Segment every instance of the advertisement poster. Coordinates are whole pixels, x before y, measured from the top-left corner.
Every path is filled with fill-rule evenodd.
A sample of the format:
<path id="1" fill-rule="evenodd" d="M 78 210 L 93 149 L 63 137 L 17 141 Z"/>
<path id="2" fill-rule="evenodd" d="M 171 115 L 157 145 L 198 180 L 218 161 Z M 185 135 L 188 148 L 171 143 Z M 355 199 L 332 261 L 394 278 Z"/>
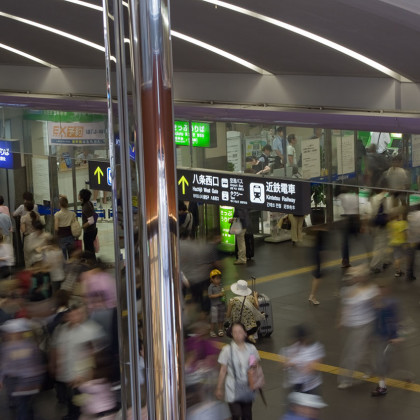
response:
<path id="1" fill-rule="evenodd" d="M 240 132 L 234 131 L 228 131 L 227 134 L 227 161 L 234 165 L 233 171 L 238 172 L 242 171 L 242 158 L 241 141 Z"/>
<path id="2" fill-rule="evenodd" d="M 352 134 L 337 139 L 337 174 L 339 175 L 351 173 L 355 171 L 355 160 L 354 139 L 354 135 Z"/>
<path id="3" fill-rule="evenodd" d="M 234 207 L 223 206 L 219 206 L 220 222 L 220 229 L 221 235 L 220 250 L 227 252 L 234 252 L 235 248 L 235 235 L 229 234 L 229 230 L 231 225 L 232 224 L 228 221 L 233 218 L 234 211 Z"/>
<path id="4" fill-rule="evenodd" d="M 101 121 L 97 122 L 90 122 L 82 123 L 78 122 L 70 123 L 56 122 L 48 121 L 48 136 L 50 145 L 84 146 L 105 145 L 105 122 Z"/>
<path id="5" fill-rule="evenodd" d="M 307 179 L 318 177 L 321 175 L 321 170 L 320 147 L 320 139 L 318 138 L 312 139 L 302 140 L 301 144 L 302 162 L 302 178 Z"/>
<path id="6" fill-rule="evenodd" d="M 49 158 L 46 156 L 33 156 L 32 161 L 32 173 L 33 179 L 34 197 L 35 203 L 41 203 L 45 200 L 50 201 L 50 187 L 49 164 Z"/>

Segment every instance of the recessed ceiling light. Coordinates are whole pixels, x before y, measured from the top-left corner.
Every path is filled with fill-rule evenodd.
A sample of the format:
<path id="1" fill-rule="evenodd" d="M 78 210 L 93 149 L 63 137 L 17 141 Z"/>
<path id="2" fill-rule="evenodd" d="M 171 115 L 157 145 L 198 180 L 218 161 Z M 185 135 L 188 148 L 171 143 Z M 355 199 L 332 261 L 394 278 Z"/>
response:
<path id="1" fill-rule="evenodd" d="M 99 6 L 94 4 L 79 0 L 63 0 L 65 1 L 79 5 L 96 10 L 102 11 L 102 6 Z"/>
<path id="2" fill-rule="evenodd" d="M 274 25 L 295 33 L 331 48 L 336 50 L 361 62 L 395 79 L 401 82 L 411 82 L 411 81 L 398 73 L 365 56 L 332 41 L 290 24 L 249 10 L 223 1 L 215 0 L 202 0 L 202 1 L 234 11 L 263 21 Z"/>
<path id="3" fill-rule="evenodd" d="M 217 54 L 235 62 L 254 71 L 263 75 L 272 75 L 271 73 L 253 64 L 225 51 L 211 45 L 203 42 L 191 37 L 173 30 L 170 31 L 172 36 L 186 41 Z"/>
<path id="4" fill-rule="evenodd" d="M 36 27 L 43 30 L 51 32 L 55 34 L 88 46 L 98 50 L 104 52 L 105 50 L 104 46 L 97 44 L 74 35 L 60 30 L 28 19 L 22 18 L 17 16 L 2 12 L 0 12 L 0 16 L 18 21 L 19 22 Z"/>
<path id="5" fill-rule="evenodd" d="M 0 43 L 0 48 L 4 49 L 16 54 L 24 57 L 28 59 L 36 62 L 48 67 L 53 68 L 58 68 L 58 67 L 41 59 L 34 56 L 26 53 L 22 51 L 9 46 L 4 44 Z"/>

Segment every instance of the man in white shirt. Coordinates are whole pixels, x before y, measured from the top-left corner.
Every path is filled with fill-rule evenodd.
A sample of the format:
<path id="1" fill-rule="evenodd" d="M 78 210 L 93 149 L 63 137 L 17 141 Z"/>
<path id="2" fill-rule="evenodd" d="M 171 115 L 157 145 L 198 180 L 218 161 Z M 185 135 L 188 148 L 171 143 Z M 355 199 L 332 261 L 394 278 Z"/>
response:
<path id="1" fill-rule="evenodd" d="M 379 154 L 383 153 L 386 149 L 391 140 L 389 133 L 377 132 L 371 132 L 371 140 L 370 144 L 372 145 L 372 144 L 376 145 L 376 149 Z"/>

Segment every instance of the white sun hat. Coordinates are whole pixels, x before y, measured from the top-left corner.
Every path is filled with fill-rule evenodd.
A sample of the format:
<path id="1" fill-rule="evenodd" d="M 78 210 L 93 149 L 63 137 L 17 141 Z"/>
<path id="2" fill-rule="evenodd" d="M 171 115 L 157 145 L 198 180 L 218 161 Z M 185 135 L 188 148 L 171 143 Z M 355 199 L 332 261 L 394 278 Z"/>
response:
<path id="1" fill-rule="evenodd" d="M 234 294 L 241 296 L 247 296 L 251 294 L 252 292 L 250 288 L 248 288 L 248 286 L 247 281 L 243 280 L 238 280 L 237 282 L 231 285 L 231 289 Z"/>
<path id="2" fill-rule="evenodd" d="M 326 407 L 327 405 L 322 399 L 320 396 L 312 394 L 308 394 L 299 392 L 293 392 L 289 394 L 288 398 L 290 402 L 291 403 L 296 405 L 314 408 L 319 409 Z"/>

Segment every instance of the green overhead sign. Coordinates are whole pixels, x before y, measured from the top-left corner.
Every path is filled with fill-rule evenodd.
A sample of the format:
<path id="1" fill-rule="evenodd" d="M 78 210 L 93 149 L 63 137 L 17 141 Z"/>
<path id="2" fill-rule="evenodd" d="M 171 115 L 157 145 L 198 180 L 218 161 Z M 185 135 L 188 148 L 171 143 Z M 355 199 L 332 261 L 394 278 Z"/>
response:
<path id="1" fill-rule="evenodd" d="M 210 147 L 210 123 L 195 122 L 191 122 L 192 139 L 192 143 L 193 147 Z M 174 133 L 175 139 L 175 144 L 182 146 L 188 146 L 190 143 L 189 121 L 175 121 Z"/>

